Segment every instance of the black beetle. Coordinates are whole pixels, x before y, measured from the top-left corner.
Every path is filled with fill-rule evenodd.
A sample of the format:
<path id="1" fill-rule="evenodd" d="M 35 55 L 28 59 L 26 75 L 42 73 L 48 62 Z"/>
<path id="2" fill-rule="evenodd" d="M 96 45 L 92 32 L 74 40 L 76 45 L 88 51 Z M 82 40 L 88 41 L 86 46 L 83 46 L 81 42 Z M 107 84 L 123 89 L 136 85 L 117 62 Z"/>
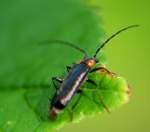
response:
<path id="1" fill-rule="evenodd" d="M 49 114 L 48 114 L 50 119 L 56 119 L 57 115 L 69 104 L 73 97 L 76 93 L 80 93 L 80 95 L 82 95 L 83 92 L 82 91 L 81 87 L 82 85 L 85 81 L 90 83 L 94 85 L 96 85 L 97 84 L 93 81 L 95 80 L 89 80 L 88 78 L 88 74 L 96 71 L 102 69 L 109 73 L 110 73 L 107 69 L 103 67 L 99 67 L 92 69 L 95 64 L 98 63 L 99 63 L 99 61 L 96 57 L 99 52 L 105 45 L 107 43 L 114 37 L 123 31 L 124 31 L 130 28 L 136 27 L 139 25 L 132 25 L 122 29 L 115 33 L 106 40 L 96 51 L 93 57 L 89 57 L 86 52 L 86 51 L 75 45 L 69 42 L 67 42 L 60 40 L 50 40 L 45 43 L 60 43 L 66 45 L 67 45 L 76 49 L 83 53 L 84 53 L 84 57 L 82 61 L 80 63 L 76 64 L 75 63 L 72 67 L 68 66 L 67 65 L 68 75 L 63 79 L 62 79 L 58 77 L 52 77 L 52 81 L 56 89 L 56 92 L 54 96 L 50 102 Z M 73 112 L 73 110 L 78 103 L 80 99 L 80 96 L 79 97 L 75 104 L 73 105 L 72 110 Z M 59 87 L 56 85 L 54 81 L 57 81 L 60 85 Z M 105 106 L 104 102 L 103 105 L 108 112 L 110 110 Z"/>

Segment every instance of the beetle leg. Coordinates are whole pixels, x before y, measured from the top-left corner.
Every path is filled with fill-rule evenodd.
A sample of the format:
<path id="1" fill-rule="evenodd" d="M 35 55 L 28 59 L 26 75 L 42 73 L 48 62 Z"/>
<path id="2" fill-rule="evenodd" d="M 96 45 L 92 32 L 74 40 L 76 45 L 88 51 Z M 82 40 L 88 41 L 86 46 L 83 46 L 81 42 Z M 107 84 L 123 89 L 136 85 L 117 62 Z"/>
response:
<path id="1" fill-rule="evenodd" d="M 98 70 L 108 72 L 106 73 L 111 73 L 109 70 L 104 67 L 99 67 L 92 69 L 90 72 L 90 73 L 98 71 Z"/>
<path id="2" fill-rule="evenodd" d="M 97 85 L 93 80 L 89 79 L 85 81 L 95 86 L 97 86 Z"/>
<path id="3" fill-rule="evenodd" d="M 66 67 L 68 72 L 70 71 L 71 68 L 72 67 L 67 65 Z"/>
<path id="4" fill-rule="evenodd" d="M 63 81 L 64 80 L 58 77 L 52 77 L 52 82 L 57 92 L 58 88 L 59 89 L 55 82 L 56 80 L 58 83 L 62 83 Z"/>
<path id="5" fill-rule="evenodd" d="M 111 72 L 107 69 L 104 67 L 99 67 L 92 69 L 90 72 L 90 73 L 98 71 L 101 71 L 113 76 L 113 75 L 117 75 L 115 73 Z"/>

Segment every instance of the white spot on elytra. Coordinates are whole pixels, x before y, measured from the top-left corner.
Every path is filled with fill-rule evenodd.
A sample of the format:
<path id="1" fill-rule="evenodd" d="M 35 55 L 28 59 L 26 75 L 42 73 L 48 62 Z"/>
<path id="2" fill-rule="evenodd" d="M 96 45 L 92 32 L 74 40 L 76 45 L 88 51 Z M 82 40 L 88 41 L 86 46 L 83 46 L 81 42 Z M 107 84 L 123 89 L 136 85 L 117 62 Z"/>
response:
<path id="1" fill-rule="evenodd" d="M 67 101 L 68 102 L 70 100 L 74 93 L 77 87 L 77 85 L 78 87 L 80 83 L 84 76 L 85 76 L 86 72 L 84 72 L 81 74 L 80 75 L 76 81 L 73 87 L 72 88 L 72 89 L 67 96 L 64 97 L 61 101 L 61 103 L 65 105 Z"/>

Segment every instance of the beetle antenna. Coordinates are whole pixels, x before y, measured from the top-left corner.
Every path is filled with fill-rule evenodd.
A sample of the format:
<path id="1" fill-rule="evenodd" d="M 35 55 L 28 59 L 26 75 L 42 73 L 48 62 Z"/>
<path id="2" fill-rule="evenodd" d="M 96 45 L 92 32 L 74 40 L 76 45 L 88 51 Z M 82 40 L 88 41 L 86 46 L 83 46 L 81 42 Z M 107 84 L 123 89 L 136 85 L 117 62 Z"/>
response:
<path id="1" fill-rule="evenodd" d="M 85 50 L 70 42 L 61 40 L 49 40 L 39 43 L 42 44 L 53 44 L 55 43 L 59 44 L 57 43 L 69 46 L 81 52 L 86 56 L 87 56 L 87 54 Z"/>
<path id="2" fill-rule="evenodd" d="M 122 32 L 126 30 L 132 28 L 140 26 L 138 25 L 131 25 L 129 26 L 124 28 L 118 31 L 111 36 L 103 42 L 101 46 L 97 49 L 95 54 L 94 57 L 95 58 L 99 52 L 111 39 L 115 37 Z"/>

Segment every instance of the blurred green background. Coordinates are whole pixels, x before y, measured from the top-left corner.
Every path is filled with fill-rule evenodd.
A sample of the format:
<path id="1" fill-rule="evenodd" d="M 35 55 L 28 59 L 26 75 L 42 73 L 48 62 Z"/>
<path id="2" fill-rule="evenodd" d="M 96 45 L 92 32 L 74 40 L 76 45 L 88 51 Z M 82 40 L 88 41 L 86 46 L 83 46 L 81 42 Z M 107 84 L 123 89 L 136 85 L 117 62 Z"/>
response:
<path id="1" fill-rule="evenodd" d="M 42 109 L 49 94 L 46 90 L 42 95 L 40 90 L 35 88 L 41 86 L 48 84 L 51 76 L 58 75 L 64 71 L 65 65 L 70 64 L 75 61 L 80 59 L 81 55 L 64 48 L 63 50 L 58 46 L 54 46 L 50 49 L 46 47 L 42 47 L 36 46 L 37 42 L 52 38 L 68 40 L 80 44 L 80 46 L 88 50 L 88 52 L 92 53 L 98 45 L 104 29 L 107 37 L 119 29 L 132 24 L 140 24 L 139 28 L 128 31 L 113 39 L 104 50 L 107 57 L 108 63 L 107 67 L 112 71 L 126 78 L 132 87 L 132 94 L 131 101 L 126 105 L 115 111 L 110 114 L 106 113 L 96 117 L 84 119 L 79 124 L 69 124 L 58 131 L 61 132 L 74 132 L 78 131 L 95 132 L 121 132 L 130 132 L 134 131 L 139 132 L 150 132 L 150 107 L 149 103 L 150 95 L 150 91 L 148 85 L 149 81 L 150 69 L 149 71 L 150 63 L 149 59 L 150 54 L 149 37 L 148 37 L 150 29 L 149 23 L 150 23 L 149 9 L 150 3 L 148 0 L 128 0 L 124 1 L 118 0 L 61 0 L 42 0 L 35 0 L 17 1 L 13 0 L 9 1 L 1 0 L 0 3 L 0 82 L 0 125 L 3 129 L 0 126 L 0 131 L 6 130 L 10 131 L 14 130 L 20 132 L 23 127 L 25 132 L 28 130 L 33 131 L 40 122 L 37 117 L 28 107 L 26 100 L 24 102 L 24 93 L 31 88 L 32 93 L 35 93 L 35 97 L 41 97 L 43 102 L 42 106 L 38 104 L 40 109 Z M 93 5 L 93 9 L 98 9 L 93 11 L 88 6 L 84 6 L 84 3 L 89 3 L 86 5 Z M 33 100 L 29 103 L 33 103 L 39 98 L 33 98 L 32 94 Z M 12 125 L 9 119 L 15 120 Z M 97 13 L 100 14 L 101 19 L 97 17 Z M 79 5 L 78 1 L 82 1 L 80 5 Z M 19 126 L 14 129 L 14 125 Z M 41 131 L 44 129 L 41 126 Z M 71 54 L 70 58 L 67 57 Z M 23 91 L 22 88 L 26 88 Z"/>
<path id="2" fill-rule="evenodd" d="M 150 31 L 150 1 L 146 0 L 123 0 L 125 1 L 117 0 L 99 0 L 101 7 L 102 18 L 104 22 L 104 27 L 108 36 L 113 32 L 122 27 L 126 25 L 135 24 L 139 24 L 140 26 L 139 28 L 125 33 L 114 39 L 110 44 L 110 45 L 105 48 L 105 52 L 107 56 L 109 69 L 125 77 L 129 82 L 132 87 L 132 96 L 131 100 L 128 104 L 121 108 L 110 114 L 106 114 L 99 117 L 92 118 L 84 120 L 81 123 L 77 124 L 70 125 L 60 130 L 60 132 L 66 132 L 73 131 L 71 132 L 81 131 L 92 132 L 90 131 L 97 132 L 142 132 L 140 131 L 149 132 L 150 130 L 150 106 L 149 102 L 150 98 L 150 89 L 149 85 L 150 73 L 150 41 L 149 37 Z"/>

